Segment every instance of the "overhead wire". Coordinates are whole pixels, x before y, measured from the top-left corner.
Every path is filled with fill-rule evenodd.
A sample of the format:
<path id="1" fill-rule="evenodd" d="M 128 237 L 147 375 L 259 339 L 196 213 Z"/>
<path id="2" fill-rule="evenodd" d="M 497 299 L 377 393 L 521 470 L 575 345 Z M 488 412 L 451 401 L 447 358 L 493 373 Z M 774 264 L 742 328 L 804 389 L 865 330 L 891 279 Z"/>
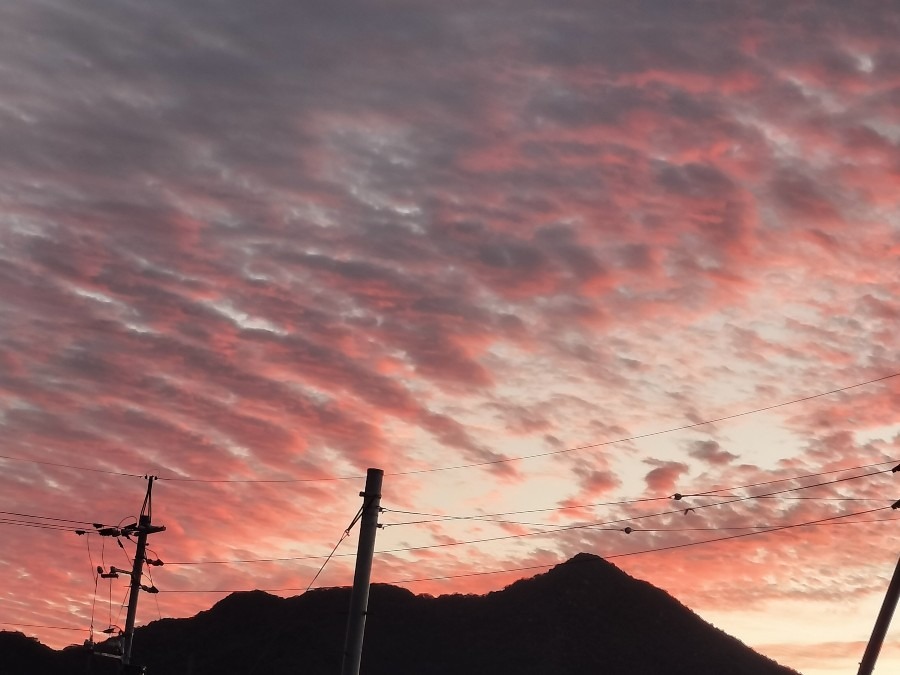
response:
<path id="1" fill-rule="evenodd" d="M 158 598 L 158 591 L 152 594 L 154 599 L 157 610 L 159 620 L 162 620 L 162 616 Z M 150 582 L 151 588 L 155 588 L 155 582 L 153 581 L 152 572 L 149 565 L 146 569 L 146 572 Z"/>
<path id="2" fill-rule="evenodd" d="M 459 465 L 390 473 L 386 475 L 402 476 L 490 465 L 562 454 L 569 452 L 646 438 L 688 429 L 749 415 L 813 399 L 881 381 L 900 375 L 900 372 L 886 376 L 810 396 L 704 421 L 649 433 L 568 448 L 544 453 Z M 717 488 L 701 492 L 683 494 L 678 498 L 707 496 L 725 498 L 729 501 L 698 505 L 692 509 L 707 508 L 726 505 L 751 499 L 774 498 L 784 493 L 828 485 L 879 474 L 887 471 L 876 471 L 856 476 L 849 476 L 810 485 L 786 488 L 765 494 L 740 496 L 721 493 L 738 489 L 746 489 L 765 486 L 792 480 L 799 480 L 853 470 L 847 468 L 790 478 L 781 478 L 747 485 L 728 488 Z M 723 541 L 799 527 L 806 527 L 829 522 L 836 519 L 882 511 L 888 506 L 852 514 L 846 514 L 803 523 L 792 524 L 695 542 L 687 542 L 666 547 L 609 556 L 610 559 L 630 555 L 636 555 Z M 14 516 L 14 518 L 0 518 L 0 524 L 25 526 L 38 528 L 71 531 L 76 529 L 65 524 L 88 524 L 88 521 L 38 516 L 13 512 L 0 512 L 0 514 Z M 406 549 L 394 549 L 378 552 L 384 553 L 431 548 L 448 545 L 460 545 L 470 543 L 478 543 L 521 536 L 536 536 L 548 534 L 557 531 L 584 528 L 598 529 L 605 525 L 677 513 L 682 509 L 678 510 L 653 514 L 646 514 L 604 523 L 568 526 L 553 530 L 494 538 L 410 548 Z M 362 476 L 333 476 L 307 479 L 258 479 L 236 480 L 195 479 L 184 477 L 160 478 L 164 480 L 201 482 L 252 483 L 275 483 L 314 482 L 330 480 L 341 480 L 362 478 Z M 6 459 L 14 461 L 26 461 L 38 464 L 129 477 L 143 477 L 144 475 L 50 462 L 0 455 L 0 459 Z M 325 559 L 321 567 L 305 590 L 310 589 L 328 562 L 336 553 L 337 549 L 356 521 L 354 520 Z M 663 532 L 668 531 L 700 531 L 699 528 L 657 529 L 639 528 L 633 531 Z M 438 516 L 442 519 L 486 519 L 486 515 L 479 514 L 474 516 Z M 581 508 L 586 506 L 613 505 L 618 504 L 610 501 L 604 504 L 556 507 L 545 511 Z M 658 501 L 667 498 L 644 498 L 618 503 L 624 505 L 633 503 Z M 896 462 L 892 460 L 855 468 L 868 468 Z M 530 510 L 493 515 L 510 515 L 517 513 L 538 512 L 542 509 L 528 509 Z M 255 562 L 263 559 L 242 561 L 208 561 L 211 562 Z M 850 500 L 855 498 L 821 498 L 821 499 Z M 121 543 L 117 541 L 130 563 L 127 553 Z M 394 583 L 411 583 L 418 580 L 407 580 Z M 322 556 L 303 556 L 307 559 L 320 558 Z M 119 615 L 126 604 L 124 600 L 119 609 Z M 111 615 L 112 605 L 110 596 L 110 625 L 112 626 Z M 93 630 L 93 611 L 92 616 L 91 633 Z M 275 590 L 298 590 L 296 589 L 271 589 Z M 860 522 L 883 522 L 882 520 Z M 728 528 L 708 528 L 711 530 Z M 297 557 L 283 559 L 303 559 Z M 27 517 L 34 520 L 21 520 Z M 759 529 L 764 526 L 752 526 Z M 749 529 L 747 528 L 729 528 L 733 529 Z M 855 500 L 863 501 L 862 497 Z"/>
<path id="3" fill-rule="evenodd" d="M 87 551 L 89 558 L 91 574 L 93 579 L 94 585 L 90 619 L 89 639 L 91 643 L 93 642 L 94 632 L 94 620 L 97 600 L 99 579 L 99 573 L 95 567 L 90 545 L 90 537 L 85 537 Z"/>
<path id="4" fill-rule="evenodd" d="M 427 469 L 404 471 L 386 475 L 406 476 L 433 472 L 486 466 L 551 456 L 649 438 L 676 432 L 688 430 L 720 422 L 752 415 L 788 406 L 894 378 L 900 376 L 900 372 L 896 372 L 881 377 L 819 393 L 745 411 L 647 433 L 633 435 L 616 439 L 585 444 L 568 448 L 521 456 L 450 466 Z"/>
<path id="5" fill-rule="evenodd" d="M 803 522 L 772 526 L 765 529 L 709 539 L 687 542 L 628 552 L 602 556 L 606 560 L 655 553 L 659 553 L 682 548 L 711 544 L 799 528 L 832 525 L 857 525 L 878 522 L 889 522 L 900 520 L 900 518 L 876 519 L 865 521 L 849 521 L 842 523 L 836 522 L 843 519 L 862 516 L 891 509 L 889 506 L 845 514 L 841 514 Z M 546 564 L 458 574 L 410 579 L 392 580 L 383 583 L 402 585 L 403 584 L 479 576 L 544 569 L 560 564 L 556 562 Z M 159 593 L 188 594 L 207 594 L 245 592 L 250 589 L 171 589 Z M 265 592 L 283 592 L 304 591 L 299 587 L 280 587 L 256 589 Z"/>
<path id="6" fill-rule="evenodd" d="M 340 545 L 350 534 L 350 532 L 357 522 L 361 519 L 364 512 L 368 505 L 364 504 L 360 508 L 338 540 L 330 553 L 326 557 L 321 566 L 307 586 L 304 592 L 309 591 L 324 569 L 325 567 L 335 554 Z"/>
<path id="7" fill-rule="evenodd" d="M 128 563 L 129 567 L 132 567 L 134 563 L 126 550 L 119 537 L 116 537 L 115 540 L 118 547 L 120 548 Z"/>
<path id="8" fill-rule="evenodd" d="M 652 533 L 673 532 L 725 531 L 756 530 L 763 530 L 777 528 L 782 526 L 771 524 L 763 525 L 724 526 L 708 527 L 644 528 L 639 527 L 635 528 L 630 528 L 632 532 L 648 532 Z M 821 526 L 857 525 L 886 522 L 900 522 L 900 515 L 899 517 L 837 522 L 827 522 L 811 524 L 801 524 L 791 525 L 791 527 L 800 526 L 808 527 Z"/>
<path id="9" fill-rule="evenodd" d="M 475 520 L 480 523 L 501 525 L 543 527 L 558 527 L 557 523 L 538 522 L 487 518 L 481 519 L 474 517 L 466 517 L 465 520 Z M 391 527 L 449 522 L 451 519 L 439 519 L 431 519 L 415 521 L 405 521 L 393 523 L 384 523 L 383 527 Z M 893 503 L 896 500 L 888 499 L 860 499 L 850 498 L 846 499 L 836 498 L 822 498 L 828 501 L 883 502 Z M 634 528 L 634 531 L 650 531 L 646 528 Z M 761 497 L 761 499 L 774 499 L 778 497 Z M 726 495 L 732 497 L 739 497 L 736 495 Z M 689 507 L 690 511 L 697 507 Z M 684 510 L 682 507 L 681 511 L 683 514 Z M 718 528 L 707 528 L 710 529 L 720 529 Z M 460 520 L 458 518 L 451 520 Z"/>
<path id="10" fill-rule="evenodd" d="M 0 511 L 0 515 L 21 517 L 45 520 L 86 525 L 93 525 L 93 521 L 68 519 L 63 518 L 37 515 L 17 512 L 5 511 Z"/>
<path id="11" fill-rule="evenodd" d="M 495 516 L 521 515 L 525 514 L 572 510 L 597 507 L 629 505 L 643 502 L 666 501 L 672 499 L 674 495 L 661 497 L 641 498 L 607 502 L 568 505 L 489 513 L 490 514 L 475 514 L 459 516 L 393 509 L 383 507 L 381 511 L 409 515 L 438 518 L 459 519 L 478 519 Z M 748 484 L 714 489 L 708 491 L 682 494 L 683 497 L 711 495 L 726 497 L 730 495 L 712 495 L 713 492 L 725 491 L 729 492 L 780 483 L 818 477 L 894 464 L 900 463 L 899 459 L 891 459 L 880 462 L 814 473 L 792 476 Z M 753 498 L 773 498 L 776 492 L 762 495 L 757 495 Z M 804 497 L 779 497 L 783 499 L 804 499 Z M 826 499 L 824 498 L 808 498 L 812 499 Z"/>
<path id="12" fill-rule="evenodd" d="M 878 509 L 874 509 L 850 514 L 844 514 L 802 523 L 798 523 L 775 527 L 770 529 L 733 535 L 711 539 L 689 542 L 625 553 L 603 556 L 603 560 L 609 560 L 646 554 L 663 552 L 678 549 L 715 543 L 791 529 L 818 525 L 841 518 L 857 516 L 884 510 L 891 507 L 883 507 Z M 555 566 L 561 563 L 551 563 L 547 564 L 527 566 L 497 570 L 483 571 L 440 576 L 411 579 L 392 580 L 383 583 L 399 585 L 429 581 L 436 581 L 479 576 L 544 569 Z"/>
<path id="13" fill-rule="evenodd" d="M 561 526 L 552 526 L 552 529 L 451 542 L 377 550 L 376 554 L 411 552 L 456 546 L 470 545 L 537 536 L 545 536 L 569 531 L 584 530 L 633 533 L 638 532 L 718 531 L 758 529 L 781 526 L 765 525 L 725 526 L 702 528 L 670 528 L 612 527 L 610 526 L 665 515 L 672 515 L 682 513 L 683 509 L 658 513 L 641 515 L 609 521 Z M 201 561 L 177 561 L 166 564 L 171 565 L 239 564 L 267 562 L 282 562 L 299 560 L 320 559 L 327 557 L 353 557 L 353 553 L 335 555 L 333 550 L 331 556 L 300 556 Z M 691 509 L 714 507 L 734 502 L 728 501 L 693 507 Z M 884 519 L 868 521 L 860 521 L 859 525 L 870 522 L 886 522 L 898 519 Z M 551 526 L 550 524 L 538 523 L 534 526 Z"/>
<path id="14" fill-rule="evenodd" d="M 56 630 L 79 631 L 85 631 L 88 629 L 63 626 L 37 624 L 13 622 L 6 622 L 0 621 L 0 625 L 31 628 L 52 629 Z"/>
<path id="15" fill-rule="evenodd" d="M 726 497 L 726 501 L 722 501 L 705 504 L 699 504 L 688 508 L 695 510 L 737 503 L 754 499 L 768 498 L 788 492 L 792 492 L 824 486 L 885 473 L 892 470 L 880 470 L 858 475 L 840 478 L 811 485 L 791 487 L 759 495 L 736 496 L 730 499 Z M 683 512 L 685 507 L 681 507 L 677 509 L 647 514 L 642 514 L 596 524 L 601 525 L 617 524 L 617 523 L 675 514 Z M 679 500 L 693 495 L 681 495 L 677 493 L 672 497 Z M 578 525 L 559 527 L 560 531 L 567 529 L 582 527 Z M 397 524 L 385 524 L 384 527 L 401 525 Z M 425 523 L 430 521 L 420 521 L 415 524 Z M 460 518 L 469 519 L 468 515 Z M 439 517 L 436 521 L 443 522 Z M 489 514 L 493 515 L 507 515 L 505 514 Z M 521 535 L 509 535 L 513 536 L 523 536 Z"/>
<path id="16" fill-rule="evenodd" d="M 823 397 L 891 379 L 900 376 L 900 371 L 880 377 L 814 394 L 715 418 L 655 431 L 540 453 L 440 467 L 393 472 L 385 472 L 385 476 L 406 476 L 487 466 L 552 456 L 573 452 L 654 437 L 671 433 L 688 430 L 720 422 L 752 415 Z M 241 483 L 264 482 L 308 482 L 359 479 L 366 477 L 359 475 L 352 476 L 335 476 L 324 478 L 298 479 L 269 479 L 257 481 L 253 479 L 205 479 L 191 479 L 174 477 L 166 478 L 161 476 L 160 480 L 189 480 L 193 482 L 230 482 Z"/>
<path id="17" fill-rule="evenodd" d="M 476 521 L 481 523 L 503 525 L 542 526 L 555 527 L 557 523 L 536 522 L 496 518 L 489 515 L 481 516 L 477 515 L 455 516 L 435 514 L 420 514 L 424 515 L 434 515 L 434 517 L 420 520 L 414 520 L 384 523 L 382 527 L 391 527 L 451 522 L 456 521 Z M 853 502 L 894 502 L 883 498 L 828 497 L 794 497 L 777 495 L 754 497 L 760 499 L 775 499 L 791 501 L 796 500 Z M 739 498 L 743 495 L 725 494 L 719 496 L 725 498 Z M 409 513 L 401 511 L 390 511 L 394 513 Z"/>
<path id="18" fill-rule="evenodd" d="M 535 536 L 545 536 L 562 532 L 586 529 L 601 529 L 609 526 L 657 517 L 682 513 L 686 510 L 682 507 L 677 509 L 647 514 L 641 514 L 613 520 L 592 523 L 568 525 L 535 532 L 519 533 L 479 539 L 456 542 L 445 542 L 436 544 L 379 551 L 376 553 L 387 553 L 402 552 L 497 541 Z M 761 497 L 751 495 L 707 504 L 699 504 L 688 508 L 694 511 L 742 502 Z M 833 482 L 842 482 L 848 480 L 867 477 L 891 470 L 872 472 L 853 477 L 837 479 Z M 800 486 L 788 490 L 799 490 L 831 484 L 830 481 L 810 486 Z M 770 496 L 782 491 L 777 491 L 761 496 Z M 623 528 L 614 528 L 618 530 Z"/>
<path id="19" fill-rule="evenodd" d="M 146 474 L 137 474 L 82 466 L 36 459 L 19 457 L 4 454 L 0 454 L 0 459 L 63 468 L 120 476 L 142 478 Z"/>
<path id="20" fill-rule="evenodd" d="M 119 607 L 116 618 L 116 624 L 110 623 L 110 628 L 117 626 L 121 617 L 123 611 L 127 605 L 129 596 L 130 588 L 126 588 L 126 591 L 122 602 Z"/>
<path id="21" fill-rule="evenodd" d="M 371 501 L 362 505 L 349 524 L 344 530 L 333 548 L 307 586 L 304 593 L 309 591 L 335 553 L 340 544 L 350 535 L 350 531 L 361 518 L 371 502 Z M 269 650 L 269 649 L 284 632 L 283 628 L 279 633 L 274 633 L 269 637 L 268 644 L 264 649 L 259 650 L 257 658 L 250 670 L 250 675 L 256 671 L 262 660 L 262 655 Z"/>
<path id="22" fill-rule="evenodd" d="M 103 524 L 88 521 L 9 511 L 0 511 L 0 525 L 17 526 L 56 531 L 74 532 L 80 534 L 91 534 L 90 526 L 107 527 Z"/>
<path id="23" fill-rule="evenodd" d="M 684 496 L 704 496 L 723 491 L 730 491 L 764 486 L 786 481 L 791 480 L 802 480 L 808 478 L 812 478 L 844 472 L 877 467 L 897 463 L 898 459 L 891 459 L 880 462 L 857 466 L 835 469 L 823 472 L 813 473 L 787 478 L 776 479 L 738 486 L 722 488 L 716 488 L 701 492 L 684 494 Z"/>
<path id="24" fill-rule="evenodd" d="M 547 527 L 551 528 L 535 532 L 519 533 L 486 538 L 402 548 L 380 550 L 375 553 L 397 553 L 461 545 L 474 544 L 534 536 L 544 536 L 561 532 L 582 529 L 620 531 L 624 528 L 611 526 L 652 518 L 683 513 L 686 507 L 647 514 L 640 514 L 612 520 L 559 526 L 548 523 L 527 523 L 506 520 L 506 524 Z M 793 492 L 886 473 L 891 470 L 881 470 L 853 476 L 845 477 L 806 486 L 797 486 L 759 495 L 734 496 L 723 501 L 695 505 L 687 508 L 696 510 L 732 504 L 755 499 L 771 498 L 786 492 Z M 235 564 L 310 560 L 337 557 L 348 557 L 356 554 L 335 554 L 334 549 L 328 556 L 312 555 L 195 561 L 174 561 L 165 563 L 170 566 Z M 539 509 L 474 516 L 447 516 L 443 514 L 430 514 L 381 508 L 385 512 L 419 515 L 439 515 L 435 520 L 429 520 L 382 524 L 383 528 L 434 522 L 445 522 L 449 519 L 469 520 L 509 514 L 539 512 Z M 640 502 L 671 500 L 673 497 L 662 497 L 566 507 L 562 508 L 582 508 L 587 506 L 628 505 Z M 808 474 L 794 478 L 785 478 L 775 482 L 782 482 L 836 473 L 836 470 L 817 474 Z M 896 460 L 839 470 L 850 471 L 888 464 L 894 464 Z M 497 520 L 486 520 L 482 522 L 505 523 Z M 728 488 L 737 489 L 742 486 Z"/>
<path id="25" fill-rule="evenodd" d="M 113 627 L 112 616 L 112 577 L 107 578 L 108 584 L 108 628 Z M 103 569 L 106 569 L 105 556 L 105 546 L 106 538 L 101 539 L 102 544 L 101 549 L 101 560 Z"/>
<path id="26" fill-rule="evenodd" d="M 57 531 L 74 532 L 77 528 L 70 526 L 66 526 L 58 524 L 46 523 L 41 523 L 32 521 L 0 518 L 0 525 L 18 526 Z"/>
<path id="27" fill-rule="evenodd" d="M 894 372 L 879 377 L 813 394 L 788 400 L 735 413 L 659 430 L 544 452 L 461 464 L 393 472 L 386 472 L 385 476 L 407 476 L 488 466 L 553 456 L 589 449 L 650 438 L 658 436 L 692 429 L 773 410 L 820 398 L 888 380 L 900 376 L 900 372 Z M 271 484 L 321 482 L 364 479 L 365 475 L 324 476 L 305 478 L 243 479 L 217 479 L 174 475 L 170 476 L 160 475 L 159 480 L 173 482 L 213 483 L 238 484 L 267 483 Z M 144 478 L 147 473 L 132 473 L 81 466 L 2 454 L 1 459 L 128 477 Z"/>

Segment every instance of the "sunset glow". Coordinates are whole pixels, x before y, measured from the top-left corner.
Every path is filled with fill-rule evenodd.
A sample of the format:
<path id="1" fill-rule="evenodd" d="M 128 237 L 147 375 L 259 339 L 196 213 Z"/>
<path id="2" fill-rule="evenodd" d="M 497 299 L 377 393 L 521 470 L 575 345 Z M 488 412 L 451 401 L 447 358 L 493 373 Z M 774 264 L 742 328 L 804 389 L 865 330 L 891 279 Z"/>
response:
<path id="1" fill-rule="evenodd" d="M 161 594 L 141 597 L 137 623 L 196 614 L 235 590 L 264 589 L 284 596 L 303 593 L 357 511 L 367 467 L 386 471 L 373 578 L 430 594 L 488 592 L 587 550 L 664 589 L 719 628 L 804 675 L 855 672 L 898 557 L 894 503 L 900 494 L 900 346 L 900 12 L 894 2 L 753 2 L 527 0 L 317 2 L 9 0 L 0 6 L 0 624 L 59 648 L 124 622 L 125 580 L 94 579 L 96 566 L 126 566 L 134 544 L 71 530 L 135 519 L 150 475 L 155 475 L 153 552 L 167 564 L 151 570 Z M 350 585 L 356 544 L 355 529 L 318 576 L 315 586 Z M 889 634 L 876 674 L 900 670 L 899 627 Z"/>

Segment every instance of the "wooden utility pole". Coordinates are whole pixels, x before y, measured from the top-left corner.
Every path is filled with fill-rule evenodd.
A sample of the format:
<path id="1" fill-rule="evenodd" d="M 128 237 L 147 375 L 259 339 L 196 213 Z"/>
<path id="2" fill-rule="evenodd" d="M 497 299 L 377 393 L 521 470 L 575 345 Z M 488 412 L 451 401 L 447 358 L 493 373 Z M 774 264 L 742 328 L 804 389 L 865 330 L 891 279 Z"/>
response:
<path id="1" fill-rule="evenodd" d="M 353 586 L 351 591 L 350 608 L 343 657 L 341 675 L 358 675 L 359 673 L 366 618 L 375 541 L 378 523 L 382 485 L 384 472 L 379 469 L 368 468 L 365 489 L 361 494 L 363 501 L 358 549 Z"/>
<path id="2" fill-rule="evenodd" d="M 871 675 L 873 671 L 894 612 L 900 597 L 900 561 L 899 559 L 884 599 L 858 671 L 858 675 Z"/>
<path id="3" fill-rule="evenodd" d="M 151 534 L 166 531 L 164 526 L 152 524 L 152 487 L 156 476 L 148 476 L 148 485 L 138 522 L 134 525 L 127 526 L 121 529 L 125 536 L 137 534 L 137 547 L 133 563 L 131 575 L 129 599 L 124 636 L 121 673 L 139 673 L 144 670 L 130 665 L 138 599 L 141 590 L 154 593 L 159 591 L 153 586 L 148 587 L 141 584 L 143 565 L 146 559 L 147 536 Z"/>

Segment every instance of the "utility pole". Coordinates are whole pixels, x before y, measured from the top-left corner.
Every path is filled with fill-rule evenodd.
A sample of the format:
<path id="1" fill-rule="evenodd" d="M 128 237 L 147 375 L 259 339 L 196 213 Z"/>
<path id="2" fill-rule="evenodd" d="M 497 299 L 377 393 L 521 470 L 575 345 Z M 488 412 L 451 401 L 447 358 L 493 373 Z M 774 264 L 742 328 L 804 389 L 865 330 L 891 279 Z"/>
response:
<path id="1" fill-rule="evenodd" d="M 894 612 L 900 597 L 900 561 L 899 559 L 881 607 L 871 636 L 859 668 L 858 675 L 871 675 L 873 671 Z"/>
<path id="2" fill-rule="evenodd" d="M 350 608 L 343 657 L 341 675 L 359 675 L 362 648 L 364 635 L 375 541 L 378 524 L 382 484 L 384 472 L 380 469 L 368 468 L 365 489 L 361 494 L 363 501 L 358 548 L 353 586 L 351 591 Z"/>
<path id="3" fill-rule="evenodd" d="M 121 673 L 142 673 L 143 669 L 134 668 L 130 665 L 138 599 L 141 590 L 152 593 L 158 592 L 155 586 L 146 586 L 141 584 L 143 565 L 146 560 L 147 537 L 151 534 L 166 531 L 164 526 L 152 524 L 152 487 L 156 476 L 147 476 L 148 485 L 138 522 L 134 525 L 122 527 L 122 534 L 127 535 L 137 534 L 137 547 L 133 563 L 131 575 L 129 599 L 124 636 Z M 160 561 L 150 561 L 158 564 Z"/>

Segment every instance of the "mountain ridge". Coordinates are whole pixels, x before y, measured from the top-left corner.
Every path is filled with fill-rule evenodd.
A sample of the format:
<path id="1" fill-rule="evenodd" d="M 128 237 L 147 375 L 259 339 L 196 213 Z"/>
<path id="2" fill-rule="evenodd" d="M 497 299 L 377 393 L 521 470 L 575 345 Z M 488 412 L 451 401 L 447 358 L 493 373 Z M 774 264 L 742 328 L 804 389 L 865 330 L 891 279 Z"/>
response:
<path id="1" fill-rule="evenodd" d="M 525 675 L 789 675 L 797 673 L 757 653 L 710 624 L 662 590 L 630 576 L 599 556 L 583 553 L 545 572 L 484 595 L 416 595 L 408 590 L 385 584 L 372 584 L 361 672 L 367 675 L 481 675 L 509 672 Z M 157 620 L 136 631 L 133 662 L 148 665 L 147 675 L 224 675 L 281 674 L 328 675 L 339 673 L 350 589 L 344 587 L 317 589 L 296 597 L 283 598 L 256 591 L 232 594 L 191 618 Z M 60 670 L 22 671 L 21 675 L 52 675 L 85 672 L 88 654 L 81 646 L 55 652 Z M 94 658 L 94 674 L 115 673 L 113 662 Z"/>

